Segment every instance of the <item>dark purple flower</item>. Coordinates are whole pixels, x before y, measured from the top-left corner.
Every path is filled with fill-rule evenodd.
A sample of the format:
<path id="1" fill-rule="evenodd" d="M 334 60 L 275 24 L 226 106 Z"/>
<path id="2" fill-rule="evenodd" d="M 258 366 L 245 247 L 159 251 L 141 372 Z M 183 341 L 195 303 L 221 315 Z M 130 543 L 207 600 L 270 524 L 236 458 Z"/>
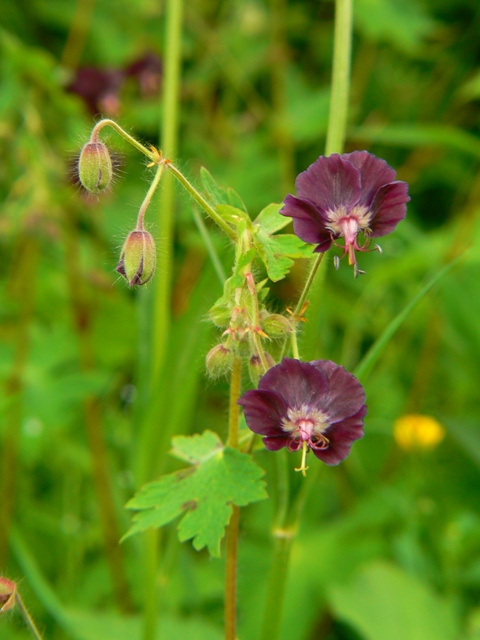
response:
<path id="1" fill-rule="evenodd" d="M 366 151 L 355 151 L 348 154 L 333 154 L 328 157 L 321 156 L 296 178 L 296 188 L 298 196 L 287 195 L 280 213 L 293 218 L 293 222 L 295 234 L 307 243 L 316 244 L 315 252 L 326 252 L 337 239 L 344 237 L 344 251 L 342 257 L 348 253 L 349 264 L 354 265 L 355 275 L 360 272 L 356 263 L 355 250 L 366 251 L 371 238 L 383 236 L 393 231 L 397 224 L 406 216 L 406 204 L 409 200 L 407 183 L 395 180 L 396 171 L 383 160 Z M 358 240 L 359 233 L 363 233 L 365 242 L 359 247 Z"/>
<path id="2" fill-rule="evenodd" d="M 281 363 L 271 368 L 260 380 L 258 389 L 247 391 L 237 402 L 243 406 L 247 425 L 254 432 L 263 436 L 263 441 L 267 449 L 276 451 L 286 446 L 289 451 L 303 450 L 305 454 L 310 448 L 315 456 L 329 465 L 336 465 L 348 455 L 353 442 L 363 436 L 363 419 L 367 411 L 363 387 L 353 375 L 332 361 L 318 360 L 309 363 L 285 357 Z M 305 469 L 303 459 L 301 470 Z"/>

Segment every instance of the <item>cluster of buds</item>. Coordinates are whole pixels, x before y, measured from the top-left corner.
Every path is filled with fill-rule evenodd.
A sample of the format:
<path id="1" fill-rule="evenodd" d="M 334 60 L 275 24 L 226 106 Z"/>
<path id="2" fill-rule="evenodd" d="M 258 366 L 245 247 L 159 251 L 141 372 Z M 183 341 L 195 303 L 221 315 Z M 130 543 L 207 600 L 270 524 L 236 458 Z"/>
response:
<path id="1" fill-rule="evenodd" d="M 281 314 L 269 313 L 261 300 L 251 273 L 247 271 L 244 275 L 245 280 L 244 286 L 236 288 L 230 297 L 224 296 L 210 311 L 210 317 L 216 326 L 223 329 L 223 341 L 212 348 L 207 355 L 206 362 L 207 370 L 212 377 L 218 377 L 229 372 L 234 355 L 247 359 L 250 376 L 253 383 L 257 384 L 262 375 L 275 364 L 275 360 L 269 352 L 265 350 L 263 342 L 284 339 L 292 330 L 291 322 Z"/>
<path id="2" fill-rule="evenodd" d="M 147 283 L 153 276 L 156 264 L 156 249 L 154 240 L 151 234 L 144 229 L 144 216 L 158 183 L 161 172 L 159 170 L 140 208 L 136 226 L 128 235 L 122 247 L 120 258 L 116 271 L 123 276 L 131 287 Z M 97 195 L 107 189 L 111 184 L 113 178 L 114 166 L 111 155 L 106 145 L 97 139 L 100 128 L 100 123 L 93 130 L 90 140 L 83 147 L 79 156 L 77 168 L 79 181 L 85 190 L 89 193 Z"/>

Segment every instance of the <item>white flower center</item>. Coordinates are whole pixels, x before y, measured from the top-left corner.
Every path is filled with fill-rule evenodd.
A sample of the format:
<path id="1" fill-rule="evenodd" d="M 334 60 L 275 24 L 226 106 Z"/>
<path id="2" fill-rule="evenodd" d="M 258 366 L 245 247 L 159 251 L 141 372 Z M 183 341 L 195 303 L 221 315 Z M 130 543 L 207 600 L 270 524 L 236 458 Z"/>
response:
<path id="1" fill-rule="evenodd" d="M 328 210 L 326 213 L 328 217 L 329 221 L 327 228 L 335 234 L 339 236 L 344 236 L 348 244 L 353 243 L 358 232 L 368 229 L 372 215 L 372 211 L 363 206 L 354 207 L 351 211 L 347 212 L 345 207 L 341 206 L 334 210 Z"/>
<path id="2" fill-rule="evenodd" d="M 300 408 L 289 408 L 287 412 L 287 417 L 283 419 L 281 427 L 284 431 L 290 434 L 292 438 L 301 441 L 307 441 L 309 444 L 324 440 L 323 433 L 329 426 L 329 420 L 327 415 L 318 409 L 303 404 Z"/>

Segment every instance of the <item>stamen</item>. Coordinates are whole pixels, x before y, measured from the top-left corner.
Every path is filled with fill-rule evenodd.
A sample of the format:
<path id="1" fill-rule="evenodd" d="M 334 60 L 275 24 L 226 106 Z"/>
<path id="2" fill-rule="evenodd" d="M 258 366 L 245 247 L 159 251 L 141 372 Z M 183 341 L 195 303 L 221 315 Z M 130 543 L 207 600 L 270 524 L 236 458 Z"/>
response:
<path id="1" fill-rule="evenodd" d="M 309 449 L 306 441 L 303 441 L 302 448 L 302 454 L 301 465 L 299 468 L 295 468 L 295 471 L 301 471 L 304 478 L 305 476 L 306 478 L 306 472 L 309 467 L 305 466 L 306 460 L 306 456 L 308 452 Z"/>

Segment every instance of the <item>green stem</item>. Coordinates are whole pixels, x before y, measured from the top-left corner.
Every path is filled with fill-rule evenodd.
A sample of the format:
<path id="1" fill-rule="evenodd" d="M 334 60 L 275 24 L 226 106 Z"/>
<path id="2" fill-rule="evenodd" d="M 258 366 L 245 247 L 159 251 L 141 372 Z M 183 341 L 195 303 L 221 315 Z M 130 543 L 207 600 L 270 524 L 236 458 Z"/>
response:
<path id="1" fill-rule="evenodd" d="M 236 640 L 236 598 L 238 543 L 239 515 L 239 507 L 232 505 L 232 514 L 227 529 L 225 551 L 226 556 L 225 577 L 225 640 Z M 241 390 L 241 376 L 242 362 L 240 357 L 233 356 L 230 390 L 229 413 L 229 422 L 227 442 L 227 446 L 238 448 L 239 442 L 239 419 L 240 411 L 237 403 Z"/>
<path id="2" fill-rule="evenodd" d="M 174 192 L 171 179 L 165 175 L 157 221 L 158 234 L 162 241 L 162 248 L 158 256 L 157 268 L 161 276 L 155 280 L 153 307 L 152 355 L 150 363 L 151 381 L 148 391 L 149 402 L 161 386 L 171 326 L 171 298 L 173 262 Z M 179 84 L 181 72 L 181 48 L 183 5 L 183 0 L 166 0 L 165 41 L 164 58 L 166 62 L 163 99 L 163 115 L 160 135 L 161 147 L 165 154 L 176 156 L 178 140 Z M 157 574 L 159 561 L 158 550 L 160 532 L 154 531 L 151 535 L 145 538 L 144 559 L 145 596 L 144 603 L 143 640 L 155 640 L 159 612 Z M 143 470 L 140 482 L 145 482 L 150 476 L 156 465 L 156 451 L 142 450 Z M 146 420 L 144 424 L 147 431 L 146 443 L 153 442 L 151 430 L 158 430 L 158 421 Z M 152 162 L 159 162 L 159 156 L 152 150 Z M 138 142 L 135 146 L 145 153 Z"/>
<path id="3" fill-rule="evenodd" d="M 35 640 L 43 640 L 41 635 L 38 629 L 35 624 L 31 615 L 25 605 L 18 591 L 15 591 L 15 602 L 22 616 L 25 623 L 26 624 Z"/>
<path id="4" fill-rule="evenodd" d="M 103 119 L 96 125 L 92 131 L 90 141 L 97 142 L 100 131 L 107 126 L 111 127 L 133 146 L 147 157 L 152 162 L 156 164 L 164 164 L 177 179 L 192 197 L 200 206 L 216 223 L 226 234 L 232 240 L 236 241 L 236 234 L 233 228 L 227 223 L 223 219 L 216 211 L 179 170 L 174 166 L 170 160 L 163 160 L 160 154 L 155 150 L 148 149 L 132 136 L 127 133 L 123 128 L 114 121 L 110 119 Z M 171 105 L 165 107 L 164 130 L 162 137 L 163 143 L 162 147 L 165 153 L 174 156 L 176 151 L 176 143 L 174 144 L 169 132 L 173 124 L 167 128 L 168 119 L 167 114 L 170 114 L 170 117 L 175 119 L 174 124 L 176 128 L 176 115 Z M 173 200 L 173 195 L 169 195 L 170 188 L 167 181 L 162 198 L 164 206 L 162 209 L 162 220 L 165 219 L 167 207 L 165 207 L 165 201 Z M 175 4 L 176 0 L 169 0 Z M 166 82 L 166 94 L 167 92 L 167 80 Z M 166 95 L 166 102 L 169 102 Z"/>
<path id="5" fill-rule="evenodd" d="M 233 228 L 223 220 L 223 219 L 216 211 L 203 197 L 193 186 L 181 172 L 170 162 L 166 162 L 166 166 L 188 192 L 191 196 L 201 207 L 217 224 L 226 234 L 231 239 L 235 241 L 236 239 L 236 234 Z"/>
<path id="6" fill-rule="evenodd" d="M 329 125 L 328 128 L 325 154 L 342 153 L 346 134 L 350 79 L 352 31 L 353 0 L 335 0 L 335 22 L 332 79 Z"/>
<path id="7" fill-rule="evenodd" d="M 157 170 L 154 179 L 151 184 L 143 201 L 139 210 L 136 226 L 136 230 L 144 230 L 144 219 L 146 211 L 158 186 L 161 177 L 163 172 L 164 166 L 163 162 L 157 166 Z"/>
<path id="8" fill-rule="evenodd" d="M 216 273 L 223 288 L 223 286 L 227 277 L 215 247 L 212 241 L 207 228 L 202 218 L 195 209 L 193 213 L 194 220 L 205 244 L 206 248 L 211 260 Z"/>
<path id="9" fill-rule="evenodd" d="M 292 350 L 294 354 L 294 357 L 298 359 L 297 331 L 301 316 L 305 310 L 305 304 L 313 284 L 315 277 L 324 257 L 325 253 L 319 253 L 316 257 L 312 259 L 311 267 L 305 284 L 292 316 L 293 322 L 293 329 L 291 339 Z M 288 342 L 288 339 L 286 339 L 283 346 L 281 354 L 281 358 L 285 355 Z"/>
<path id="10" fill-rule="evenodd" d="M 90 142 L 98 142 L 99 132 L 106 127 L 111 127 L 128 142 L 151 161 L 155 163 L 158 162 L 159 158 L 158 154 L 153 150 L 147 148 L 132 136 L 125 131 L 120 125 L 113 120 L 109 119 L 103 119 L 96 124 L 91 133 Z"/>
<path id="11" fill-rule="evenodd" d="M 263 620 L 261 640 L 278 640 L 280 632 L 281 619 L 290 554 L 308 493 L 316 480 L 320 463 L 311 470 L 306 479 L 302 481 L 301 488 L 286 517 L 284 505 L 279 501 L 277 508 L 279 510 L 274 520 L 275 524 L 272 534 L 274 539 L 274 547 L 271 567 L 267 587 L 266 603 Z M 326 155 L 336 152 L 342 153 L 345 137 L 348 103 L 351 47 L 352 15 L 353 0 L 336 0 L 331 106 L 326 147 Z M 304 305 L 313 285 L 315 276 L 323 259 L 323 254 L 319 254 L 314 260 L 308 277 L 294 313 L 294 319 L 298 324 L 299 316 L 304 312 Z M 282 485 L 279 489 L 282 493 L 286 490 Z M 285 343 L 283 352 L 287 348 Z"/>
<path id="12" fill-rule="evenodd" d="M 0 567 L 7 566 L 8 544 L 9 533 L 15 511 L 18 458 L 23 414 L 23 397 L 24 379 L 30 347 L 30 328 L 35 305 L 36 285 L 36 275 L 38 264 L 39 251 L 38 242 L 32 234 L 27 234 L 14 263 L 17 267 L 12 272 L 10 286 L 13 290 L 12 294 L 19 307 L 19 315 L 15 322 L 14 351 L 12 367 L 6 383 L 5 393 L 8 402 L 5 419 L 5 429 L 2 455 L 0 461 Z"/>

